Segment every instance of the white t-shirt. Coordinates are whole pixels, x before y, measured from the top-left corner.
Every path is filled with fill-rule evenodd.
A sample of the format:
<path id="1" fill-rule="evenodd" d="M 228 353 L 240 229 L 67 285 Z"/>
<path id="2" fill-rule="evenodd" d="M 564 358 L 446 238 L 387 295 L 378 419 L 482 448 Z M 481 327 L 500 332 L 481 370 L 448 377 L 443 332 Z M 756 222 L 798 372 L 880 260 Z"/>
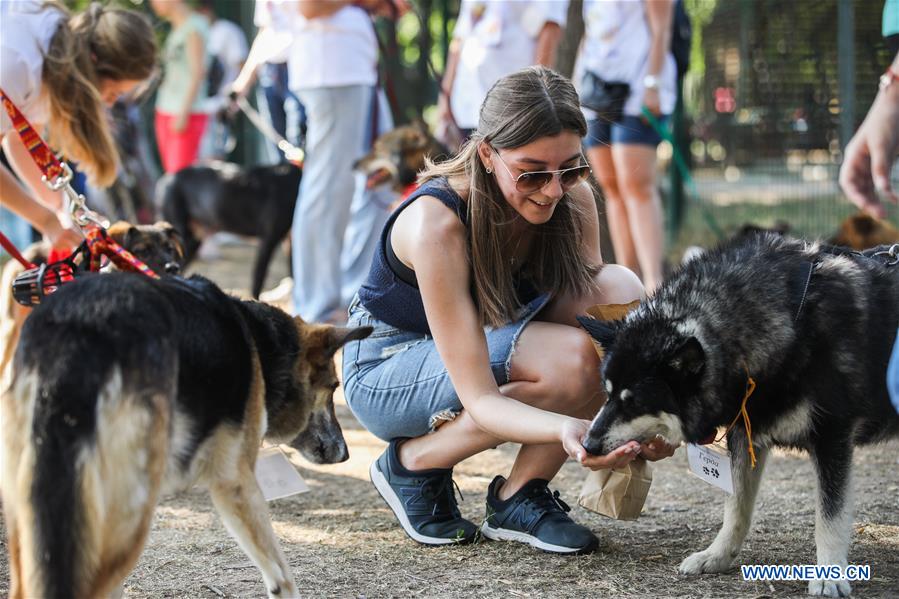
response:
<path id="1" fill-rule="evenodd" d="M 643 0 L 584 0 L 583 10 L 585 26 L 584 38 L 574 80 L 578 83 L 584 71 L 589 70 L 609 82 L 627 82 L 630 86 L 630 94 L 624 108 L 625 115 L 640 116 L 644 91 L 643 80 L 647 73 L 651 36 Z M 663 114 L 672 114 L 676 99 L 676 64 L 669 48 L 659 79 L 660 108 Z"/>
<path id="2" fill-rule="evenodd" d="M 310 19 L 304 18 L 298 11 L 293 31 L 294 37 L 288 62 L 289 86 L 292 91 L 307 89 L 356 85 L 375 85 L 377 78 L 376 70 L 378 55 L 378 47 L 370 17 L 363 9 L 355 6 L 346 6 L 328 16 Z"/>
<path id="3" fill-rule="evenodd" d="M 462 0 L 459 16 L 452 36 L 462 42 L 451 95 L 451 107 L 455 121 L 461 128 L 477 128 L 480 107 L 488 91 L 497 80 L 508 74 L 535 63 L 537 38 L 546 23 L 553 22 L 565 28 L 568 0 L 532 0 L 528 1 L 512 0 Z"/>
<path id="4" fill-rule="evenodd" d="M 260 30 L 254 43 L 262 49 L 264 62 L 275 63 L 283 63 L 288 60 L 293 39 L 293 29 L 296 23 L 299 9 L 297 0 L 255 0 L 254 23 Z"/>
<path id="5" fill-rule="evenodd" d="M 63 17 L 62 13 L 52 8 L 42 9 L 42 2 L 38 0 L 0 0 L 0 85 L 9 98 L 35 127 L 45 123 L 49 115 L 49 107 L 46 95 L 42 93 L 43 54 L 48 50 L 51 39 Z M 12 124 L 5 110 L 0 109 L 0 135 L 12 131 Z"/>

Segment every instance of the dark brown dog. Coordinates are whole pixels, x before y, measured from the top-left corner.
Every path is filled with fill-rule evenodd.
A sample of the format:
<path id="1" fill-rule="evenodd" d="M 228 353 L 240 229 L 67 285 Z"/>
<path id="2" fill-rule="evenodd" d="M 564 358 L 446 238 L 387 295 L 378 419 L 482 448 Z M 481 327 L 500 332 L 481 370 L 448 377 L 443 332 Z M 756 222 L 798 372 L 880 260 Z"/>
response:
<path id="1" fill-rule="evenodd" d="M 833 244 L 850 248 L 861 251 L 881 245 L 891 245 L 899 242 L 899 229 L 888 221 L 876 218 L 864 212 L 859 212 L 848 217 L 842 222 L 837 233 L 829 242 Z"/>

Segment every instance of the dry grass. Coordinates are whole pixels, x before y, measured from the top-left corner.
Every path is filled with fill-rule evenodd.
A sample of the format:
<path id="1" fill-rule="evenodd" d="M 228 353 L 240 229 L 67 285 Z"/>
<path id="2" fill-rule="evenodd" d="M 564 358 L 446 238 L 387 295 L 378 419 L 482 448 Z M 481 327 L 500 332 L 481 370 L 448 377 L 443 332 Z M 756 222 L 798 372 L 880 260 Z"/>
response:
<path id="1" fill-rule="evenodd" d="M 314 466 L 291 453 L 312 491 L 270 503 L 273 524 L 304 595 L 318 597 L 748 597 L 805 597 L 804 582 L 743 582 L 738 569 L 721 575 L 686 577 L 676 573 L 680 559 L 710 543 L 721 522 L 723 494 L 687 474 L 684 451 L 656 465 L 653 486 L 643 514 L 637 522 L 616 522 L 575 507 L 574 518 L 589 525 L 601 537 L 601 549 L 593 555 L 573 558 L 547 555 L 518 544 L 487 542 L 461 547 L 429 548 L 419 546 L 405 536 L 367 478 L 368 466 L 385 445 L 361 428 L 341 401 L 338 409 L 352 453 L 349 462 L 333 466 Z M 205 493 L 195 490 L 166 499 L 158 508 L 151 536 L 137 567 L 125 584 L 127 597 L 259 597 L 265 592 L 259 574 L 223 528 Z M 809 460 L 794 454 L 774 453 L 769 462 L 757 505 L 755 521 L 738 564 L 814 564 L 814 477 Z M 862 597 L 899 597 L 899 442 L 860 450 L 856 455 L 857 525 L 849 562 L 871 565 L 873 580 L 853 585 Z M 460 505 L 465 516 L 478 522 L 483 516 L 485 488 L 495 474 L 507 473 L 515 454 L 514 446 L 503 446 L 460 464 L 455 477 L 466 499 Z M 573 506 L 584 474 L 576 464 L 568 463 L 553 483 Z M 0 545 L 0 595 L 8 590 L 5 538 Z M 244 271 L 233 284 L 211 272 L 224 286 L 246 286 Z M 276 269 L 269 280 L 280 278 Z"/>

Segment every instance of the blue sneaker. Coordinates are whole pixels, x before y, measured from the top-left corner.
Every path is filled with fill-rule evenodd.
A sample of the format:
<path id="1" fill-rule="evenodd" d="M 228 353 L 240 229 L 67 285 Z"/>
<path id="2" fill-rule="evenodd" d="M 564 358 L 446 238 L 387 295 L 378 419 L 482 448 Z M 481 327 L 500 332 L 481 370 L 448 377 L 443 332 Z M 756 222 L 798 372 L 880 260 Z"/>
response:
<path id="1" fill-rule="evenodd" d="M 434 469 L 418 471 L 409 471 L 399 461 L 397 447 L 400 440 L 391 441 L 384 453 L 370 467 L 370 478 L 377 490 L 396 516 L 407 535 L 415 541 L 427 545 L 462 544 L 475 541 L 479 528 L 473 523 L 461 517 L 456 501 L 451 469 Z"/>
<path id="2" fill-rule="evenodd" d="M 487 495 L 487 515 L 480 532 L 489 539 L 522 542 L 547 552 L 566 554 L 582 554 L 594 552 L 598 545 L 598 538 L 586 527 L 576 523 L 567 515 L 571 508 L 559 498 L 559 491 L 551 492 L 545 479 L 534 479 L 528 482 L 512 496 L 504 501 L 498 499 L 497 491 L 506 482 L 504 477 L 498 475 L 490 484 Z"/>

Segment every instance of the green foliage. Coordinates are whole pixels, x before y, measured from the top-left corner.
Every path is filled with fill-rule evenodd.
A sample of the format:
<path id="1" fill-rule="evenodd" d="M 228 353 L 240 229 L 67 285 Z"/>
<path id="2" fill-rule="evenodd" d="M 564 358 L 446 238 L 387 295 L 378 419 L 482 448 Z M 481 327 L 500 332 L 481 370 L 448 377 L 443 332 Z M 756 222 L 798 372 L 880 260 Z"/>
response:
<path id="1" fill-rule="evenodd" d="M 701 77 L 705 70 L 705 58 L 702 49 L 703 29 L 712 19 L 718 4 L 718 0 L 685 0 L 685 8 L 690 18 L 693 32 L 691 43 L 690 71 Z"/>

